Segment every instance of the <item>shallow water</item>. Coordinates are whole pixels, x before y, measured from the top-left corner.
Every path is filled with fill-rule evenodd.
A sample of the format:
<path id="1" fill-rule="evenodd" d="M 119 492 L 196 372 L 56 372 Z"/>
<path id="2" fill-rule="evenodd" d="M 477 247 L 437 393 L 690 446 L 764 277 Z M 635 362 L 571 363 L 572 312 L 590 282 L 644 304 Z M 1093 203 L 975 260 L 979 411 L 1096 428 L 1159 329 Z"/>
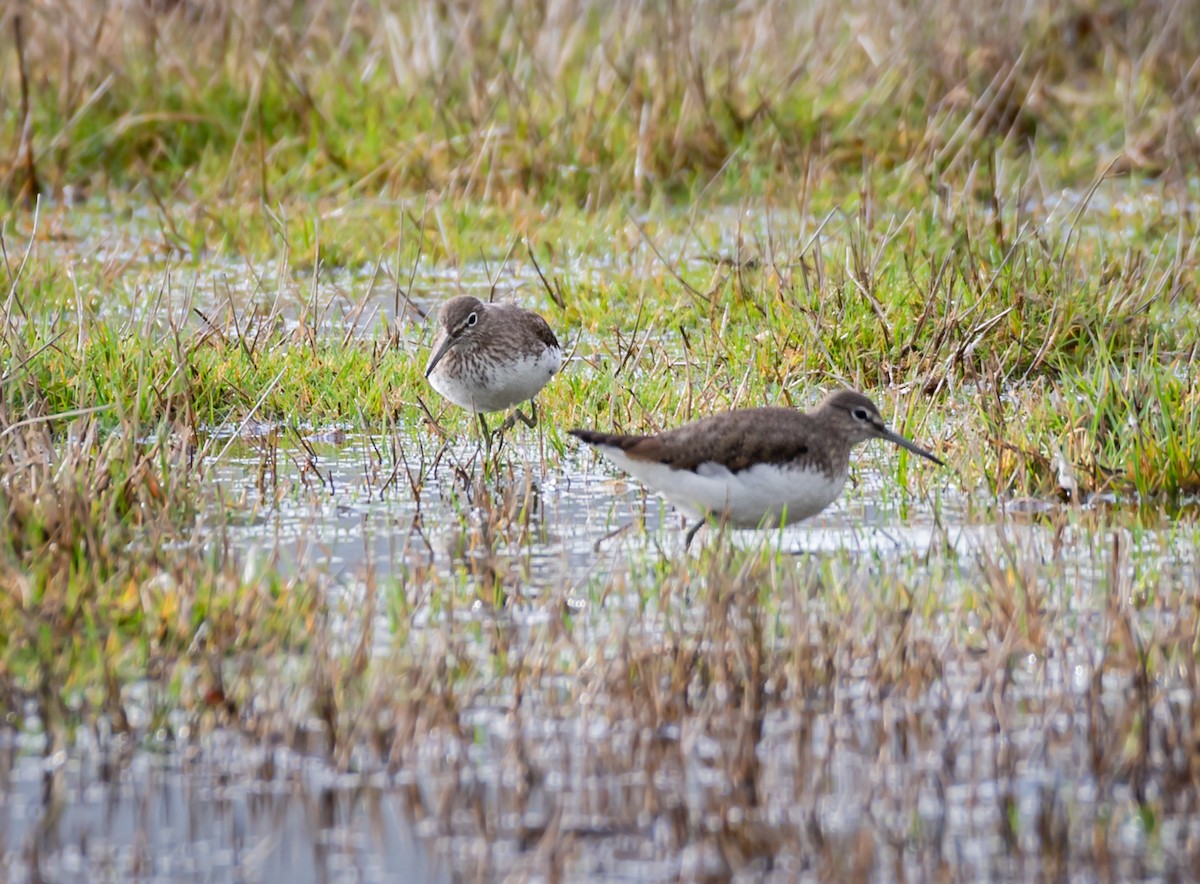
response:
<path id="1" fill-rule="evenodd" d="M 1134 682 L 1129 668 L 1104 663 L 1105 636 L 1115 627 L 1104 597 L 1115 598 L 1145 641 L 1189 624 L 1176 604 L 1131 604 L 1144 591 L 1200 596 L 1195 523 L 1146 520 L 1127 526 L 1053 503 L 1009 517 L 930 485 L 929 498 L 888 490 L 897 455 L 886 446 L 863 446 L 842 498 L 821 516 L 782 531 L 734 532 L 720 541 L 706 528 L 685 555 L 681 517 L 587 452 L 545 453 L 536 432 L 518 431 L 484 481 L 475 445 L 441 448 L 329 429 L 310 431 L 303 446 L 259 427 L 231 446 L 211 474 L 225 507 L 206 528 L 236 548 L 251 577 L 266 558 L 325 587 L 336 637 L 353 646 L 371 585 L 385 598 L 370 626 L 373 656 L 400 684 L 424 655 L 450 655 L 471 672 L 445 716 L 412 707 L 387 730 L 382 753 L 363 744 L 339 767 L 331 766 L 320 725 L 306 719 L 304 694 L 273 696 L 295 661 L 280 660 L 256 711 L 301 713 L 297 731 L 249 738 L 219 730 L 193 733 L 188 721 L 134 744 L 83 734 L 73 751 L 48 755 L 35 733 L 5 743 L 0 785 L 0 866 L 11 880 L 74 880 L 135 875 L 154 880 L 427 880 L 557 874 L 569 879 L 658 880 L 730 874 L 807 879 L 868 869 L 875 878 L 927 877 L 950 865 L 972 878 L 1049 875 L 1066 855 L 1133 879 L 1182 872 L 1200 848 L 1200 810 L 1173 784 L 1189 763 L 1178 737 L 1189 732 L 1196 694 L 1185 669 L 1160 669 L 1144 774 L 1137 782 L 1121 774 Z M 708 583 L 702 550 L 720 545 L 788 551 L 783 583 L 763 597 L 757 570 Z M 1047 613 L 1033 632 L 979 605 L 978 587 L 1012 585 Z M 755 658 L 771 669 L 748 720 L 738 667 Z M 1137 808 L 1135 788 L 1167 808 L 1150 825 Z M 880 586 L 905 585 L 910 601 L 875 605 Z M 525 673 L 519 689 L 496 661 Z M 753 645 L 755 620 L 769 627 Z"/>
<path id="2" fill-rule="evenodd" d="M 427 315 L 446 299 L 461 293 L 546 307 L 549 301 L 542 278 L 523 245 L 507 244 L 493 254 L 462 256 L 449 264 L 418 259 L 415 267 L 387 254 L 367 260 L 323 260 L 315 271 L 311 255 L 291 255 L 288 262 L 255 264 L 221 254 L 191 254 L 164 231 L 160 212 L 142 201 L 119 204 L 95 201 L 66 206 L 46 203 L 34 228 L 31 217 L 5 233 L 8 255 L 20 255 L 31 246 L 37 258 L 60 257 L 86 280 L 90 271 L 102 270 L 101 292 L 90 294 L 83 285 L 83 305 L 98 316 L 182 327 L 203 326 L 208 320 L 225 327 L 230 311 L 238 315 L 237 331 L 251 337 L 256 322 L 293 330 L 301 323 L 324 334 L 381 337 L 398 327 L 406 337 L 424 338 Z M 690 210 L 663 217 L 629 216 L 616 249 L 609 237 L 582 245 L 577 253 L 556 252 L 554 259 L 541 259 L 546 279 L 563 278 L 570 288 L 602 287 L 612 278 L 659 276 L 676 271 L 727 273 L 735 265 L 799 259 L 802 250 L 820 248 L 835 265 L 846 248 L 847 220 L 837 211 L 818 217 L 770 206 L 714 207 L 699 215 Z M 1190 216 L 1198 206 L 1163 197 L 1151 182 L 1111 179 L 1093 191 L 1064 190 L 1023 199 L 1022 219 L 1045 230 L 1086 229 L 1088 239 L 1122 249 L 1144 228 Z M 344 217 L 393 218 L 400 227 L 407 210 L 420 212 L 420 206 L 364 199 L 311 220 L 331 224 Z M 904 224 L 907 218 L 878 209 L 875 223 L 881 232 Z M 171 212 L 186 217 L 195 207 L 179 204 Z M 948 194 L 948 206 L 963 196 Z M 74 295 L 66 303 L 74 310 Z"/>
<path id="3" fill-rule="evenodd" d="M 897 874 L 921 877 L 948 860 L 969 876 L 1021 876 L 1043 866 L 1046 834 L 1118 811 L 1108 861 L 1125 876 L 1177 872 L 1168 844 L 1189 855 L 1200 845 L 1200 819 L 1188 812 L 1161 820 L 1151 836 L 1135 813 L 1124 817 L 1131 793 L 1079 768 L 1079 749 L 1087 743 L 1098 648 L 1110 626 L 1095 604 L 1094 589 L 1112 579 L 1108 555 L 1114 543 L 1123 550 L 1130 590 L 1148 564 L 1171 562 L 1166 579 L 1197 588 L 1197 531 L 1183 522 L 1096 531 L 1053 518 L 1067 509 L 1051 502 L 1042 517 L 998 518 L 950 495 L 915 500 L 885 488 L 896 458 L 889 448 L 866 446 L 843 498 L 821 516 L 779 532 L 733 532 L 727 542 L 750 549 L 765 542 L 799 555 L 797 568 L 844 577 L 853 592 L 872 592 L 873 573 L 903 570 L 916 591 L 952 608 L 955 594 L 977 584 L 989 564 L 1037 579 L 1037 563 L 1060 558 L 1073 584 L 1042 587 L 1060 614 L 1041 648 L 1010 654 L 1005 701 L 1012 717 L 997 732 L 992 665 L 970 653 L 938 658 L 938 679 L 894 699 L 881 691 L 868 654 L 830 692 L 797 705 L 782 698 L 765 712 L 755 752 L 761 768 L 754 819 L 773 846 L 775 875 L 814 874 L 810 852 L 839 844 L 858 851 L 864 831 L 874 831 L 873 855 L 892 856 Z M 502 500 L 529 501 L 519 526 L 490 539 L 494 567 L 519 594 L 504 612 L 478 608 L 469 616 L 504 625 L 514 645 L 534 650 L 546 623 L 546 599 L 568 599 L 596 648 L 608 647 L 622 630 L 660 646 L 673 629 L 703 635 L 707 614 L 683 600 L 674 607 L 680 626 L 638 612 L 638 598 L 654 562 L 682 556 L 682 520 L 672 509 L 586 454 L 571 454 L 545 471 L 536 441 L 527 436 L 504 451 L 500 479 L 475 485 L 471 446 L 451 451 L 430 471 L 419 500 L 398 486 L 379 492 L 379 481 L 354 453 L 373 448 L 354 436 L 321 455 L 328 485 L 341 490 L 287 497 L 256 526 L 230 530 L 235 543 L 271 542 L 311 550 L 305 534 L 316 532 L 328 566 L 350 593 L 364 568 L 405 583 L 403 566 L 428 563 L 448 581 L 478 582 L 478 572 L 462 568 L 472 531 L 491 522 Z M 731 745 L 687 720 L 651 741 L 624 702 L 597 692 L 586 709 L 560 709 L 554 680 L 526 687 L 522 714 L 514 720 L 510 688 L 498 683 L 464 713 L 478 734 L 467 769 L 483 795 L 449 801 L 483 802 L 484 828 L 475 814 L 451 819 L 438 836 L 446 856 L 487 851 L 489 869 L 497 875 L 529 867 L 538 837 L 555 825 L 583 841 L 569 875 L 640 879 L 724 873 L 727 847 L 715 851 L 713 839 L 727 838 L 730 785 L 721 763 Z M 506 762 L 518 744 L 542 779 L 525 794 L 506 778 Z M 1115 673 L 1099 688 L 1099 701 L 1119 719 L 1129 691 L 1129 678 Z M 646 816 L 646 801 L 685 807 L 689 835 L 672 830 L 661 810 Z M 1151 606 L 1133 614 L 1147 634 L 1171 627 L 1172 612 Z M 253 459 L 231 460 L 222 478 L 233 488 L 253 467 Z M 953 640 L 934 621 L 924 631 L 930 642 Z M 607 593 L 616 585 L 633 594 L 631 608 Z M 428 762 L 423 775 L 436 782 L 443 761 Z M 817 839 L 788 837 L 807 829 L 821 832 Z M 419 511 L 420 543 L 410 528 Z M 706 530 L 697 545 L 716 542 Z"/>
<path id="4" fill-rule="evenodd" d="M 338 774 L 282 746 L 260 746 L 219 731 L 179 751 L 174 744 L 164 742 L 161 753 L 115 741 L 103 751 L 84 740 L 70 753 L 36 754 L 31 746 L 0 742 L 0 821 L 0 870 L 6 880 L 82 881 L 132 879 L 150 881 L 392 881 L 400 869 L 413 881 L 449 880 L 447 869 L 420 840 L 403 794 L 366 776 Z"/>
<path id="5" fill-rule="evenodd" d="M 325 442 L 331 434 L 311 434 L 315 459 L 296 447 L 270 456 L 282 473 L 259 482 L 264 454 L 235 448 L 212 473 L 232 511 L 229 539 L 246 554 L 271 548 L 290 569 L 322 562 L 334 575 L 370 568 L 378 579 L 392 577 L 410 557 L 423 560 L 462 553 L 463 538 L 501 512 L 507 512 L 509 550 L 539 564 L 539 574 L 528 581 L 533 589 L 550 589 L 600 562 L 610 568 L 618 557 L 612 551 L 633 555 L 681 549 L 688 520 L 667 503 L 585 451 L 568 452 L 564 459 L 543 451 L 536 437 L 505 443 L 498 466 L 482 478 L 482 454 L 472 441 L 456 448 L 432 446 L 406 463 L 390 461 L 391 439 L 336 432 L 337 444 Z M 932 543 L 971 546 L 973 529 L 961 524 L 946 532 L 935 525 L 961 520 L 967 502 L 951 499 L 906 500 L 903 524 L 895 524 L 900 499 L 888 500 L 879 469 L 895 459 L 872 461 L 857 467 L 843 497 L 818 516 L 782 530 L 729 532 L 733 544 L 755 546 L 768 533 L 782 550 L 798 553 L 844 551 L 891 553 L 924 552 Z M 703 529 L 697 541 L 711 540 L 716 528 Z M 411 490 L 417 473 L 420 494 Z"/>
<path id="6" fill-rule="evenodd" d="M 382 700 L 359 698 L 381 723 L 335 764 L 311 711 L 308 659 L 267 660 L 256 713 L 294 723 L 249 736 L 178 721 L 154 731 L 144 703 L 133 744 L 83 731 L 70 752 L 48 750 L 39 734 L 0 730 L 0 876 L 12 880 L 423 880 L 533 878 L 641 880 L 713 878 L 876 879 L 1082 877 L 1189 877 L 1200 854 L 1200 806 L 1193 761 L 1200 708 L 1194 663 L 1200 539 L 1194 513 L 1147 515 L 1110 500 L 1075 509 L 1052 500 L 1003 503 L 947 493 L 953 481 L 922 471 L 919 494 L 895 489 L 896 452 L 864 445 L 842 498 L 818 517 L 780 531 L 701 532 L 684 554 L 682 517 L 586 451 L 551 452 L 537 432 L 515 431 L 486 477 L 474 443 L 447 447 L 413 432 L 394 438 L 317 428 L 248 427 L 210 473 L 222 504 L 205 514 L 199 535 L 234 549 L 251 581 L 268 564 L 321 587 L 337 651 L 352 648 L 366 629 L 384 700 L 419 687 L 423 701 L 395 712 Z M 466 261 L 452 270 L 418 267 L 407 299 L 396 300 L 392 270 L 348 266 L 321 271 L 319 309 L 312 315 L 311 273 L 217 261 L 176 266 L 160 306 L 144 297 L 166 268 L 153 218 L 113 226 L 102 216 L 66 242 L 84 261 L 129 265 L 103 309 L 156 321 L 202 322 L 191 311 L 258 313 L 262 322 L 313 323 L 321 333 L 375 335 L 398 324 L 414 350 L 429 333 L 424 313 L 452 294 L 545 295 L 529 261 Z M 656 242 L 670 261 L 711 267 L 709 259 L 756 252 L 784 227 L 805 242 L 823 220 L 729 210 L 707 218 L 701 231 Z M 1061 194 L 1026 208 L 1061 223 L 1075 213 L 1180 212 L 1103 193 L 1085 205 L 1079 194 Z M 564 258 L 558 268 L 579 280 L 604 279 L 613 261 L 661 275 L 663 265 L 651 247 L 639 242 L 616 259 Z M 722 565 L 712 550 L 763 550 L 785 552 L 774 570 Z M 1114 651 L 1131 643 L 1148 651 L 1145 666 Z"/>

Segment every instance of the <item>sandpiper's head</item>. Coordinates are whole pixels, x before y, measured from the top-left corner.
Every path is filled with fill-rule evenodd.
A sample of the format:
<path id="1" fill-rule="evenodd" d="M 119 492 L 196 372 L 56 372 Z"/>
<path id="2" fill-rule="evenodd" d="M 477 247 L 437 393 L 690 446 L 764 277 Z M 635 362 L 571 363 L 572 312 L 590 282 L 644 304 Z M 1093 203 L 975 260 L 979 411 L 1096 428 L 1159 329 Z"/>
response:
<path id="1" fill-rule="evenodd" d="M 439 362 L 451 348 L 468 346 L 486 322 L 485 305 L 473 296 L 458 296 L 445 303 L 439 311 L 437 331 L 431 350 L 431 355 L 425 371 L 426 378 L 431 374 Z"/>
<path id="2" fill-rule="evenodd" d="M 901 435 L 890 430 L 872 401 L 860 393 L 850 390 L 840 390 L 827 395 L 818 406 L 818 410 L 826 415 L 826 419 L 839 431 L 851 440 L 851 446 L 873 438 L 884 439 L 943 466 L 943 461 Z"/>

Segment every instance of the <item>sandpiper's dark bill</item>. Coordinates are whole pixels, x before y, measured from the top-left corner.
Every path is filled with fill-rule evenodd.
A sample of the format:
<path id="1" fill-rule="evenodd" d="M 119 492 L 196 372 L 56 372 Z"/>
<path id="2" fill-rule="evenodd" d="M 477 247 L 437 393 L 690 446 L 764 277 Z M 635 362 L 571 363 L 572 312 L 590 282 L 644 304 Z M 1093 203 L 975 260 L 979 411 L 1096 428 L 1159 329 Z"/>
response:
<path id="1" fill-rule="evenodd" d="M 879 438 L 889 441 L 911 452 L 927 459 L 941 466 L 945 466 L 944 462 L 933 454 L 917 445 L 906 437 L 885 428 L 877 434 Z"/>
<path id="2" fill-rule="evenodd" d="M 603 453 L 615 464 L 655 490 L 697 522 L 687 534 L 688 543 L 706 518 L 721 518 L 733 527 L 746 528 L 792 523 L 818 514 L 837 498 L 848 476 L 850 450 L 871 437 L 887 440 L 943 466 L 941 459 L 888 428 L 870 398 L 849 389 L 830 393 L 809 413 L 787 408 L 760 408 L 729 411 L 656 435 L 619 435 L 577 428 L 570 433 Z"/>

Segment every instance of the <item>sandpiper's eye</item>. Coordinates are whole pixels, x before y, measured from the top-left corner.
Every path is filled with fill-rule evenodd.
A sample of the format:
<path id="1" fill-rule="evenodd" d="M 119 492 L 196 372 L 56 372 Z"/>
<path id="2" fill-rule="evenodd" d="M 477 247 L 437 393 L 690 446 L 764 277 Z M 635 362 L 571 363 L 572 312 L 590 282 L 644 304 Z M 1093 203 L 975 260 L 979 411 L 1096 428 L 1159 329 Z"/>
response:
<path id="1" fill-rule="evenodd" d="M 860 407 L 855 407 L 850 414 L 856 419 L 865 422 L 870 422 L 870 415 L 867 409 Z"/>
<path id="2" fill-rule="evenodd" d="M 476 325 L 478 320 L 478 316 L 476 312 L 469 313 L 467 320 L 467 326 L 472 327 Z"/>

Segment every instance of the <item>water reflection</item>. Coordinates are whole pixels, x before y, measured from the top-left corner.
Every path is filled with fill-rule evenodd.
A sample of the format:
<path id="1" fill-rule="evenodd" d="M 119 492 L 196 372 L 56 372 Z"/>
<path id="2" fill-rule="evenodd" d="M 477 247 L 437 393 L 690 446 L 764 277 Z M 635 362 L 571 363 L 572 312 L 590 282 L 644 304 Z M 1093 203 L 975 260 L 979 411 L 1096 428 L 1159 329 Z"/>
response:
<path id="1" fill-rule="evenodd" d="M 703 533 L 691 558 L 682 555 L 682 521 L 667 507 L 585 454 L 545 455 L 536 433 L 512 438 L 486 476 L 469 442 L 395 463 L 393 440 L 322 429 L 291 445 L 264 426 L 257 440 L 236 440 L 211 476 L 223 490 L 222 531 L 245 559 L 248 579 L 270 557 L 291 573 L 320 573 L 333 637 L 353 647 L 369 620 L 377 695 L 354 697 L 353 728 L 368 720 L 336 770 L 320 727 L 259 743 L 225 731 L 153 742 L 120 753 L 82 729 L 80 750 L 56 755 L 29 736 L 3 744 L 0 855 L 8 878 L 58 880 L 130 875 L 156 880 L 425 880 L 535 876 L 589 879 L 936 877 L 952 866 L 977 879 L 1053 876 L 1067 858 L 1121 875 L 1176 874 L 1200 837 L 1200 818 L 1183 798 L 1195 687 L 1185 663 L 1194 639 L 1194 608 L 1180 602 L 1196 584 L 1197 533 L 1172 523 L 1087 524 L 1088 509 L 1047 507 L 1012 518 L 945 495 L 935 502 L 888 486 L 889 453 L 868 451 L 855 464 L 855 483 L 829 511 L 781 532 L 734 532 L 720 542 Z M 280 662 L 254 703 L 256 716 L 293 722 L 310 714 L 308 655 Z M 723 572 L 714 549 L 759 546 L 805 552 L 773 570 L 740 565 Z M 1148 660 L 1177 660 L 1146 679 L 1135 657 L 1117 658 L 1110 637 L 1118 626 L 1160 643 Z"/>
<path id="2" fill-rule="evenodd" d="M 196 746 L 176 746 L 161 754 L 142 748 L 102 750 L 84 748 L 45 757 L 26 751 L 7 734 L 0 755 L 0 868 L 6 881 L 82 881 L 132 878 L 148 881 L 208 881 L 219 880 L 303 882 L 449 880 L 448 873 L 417 837 L 407 791 L 380 778 L 333 773 L 316 759 L 302 757 L 282 747 L 254 746 L 231 734 L 217 733 Z"/>

